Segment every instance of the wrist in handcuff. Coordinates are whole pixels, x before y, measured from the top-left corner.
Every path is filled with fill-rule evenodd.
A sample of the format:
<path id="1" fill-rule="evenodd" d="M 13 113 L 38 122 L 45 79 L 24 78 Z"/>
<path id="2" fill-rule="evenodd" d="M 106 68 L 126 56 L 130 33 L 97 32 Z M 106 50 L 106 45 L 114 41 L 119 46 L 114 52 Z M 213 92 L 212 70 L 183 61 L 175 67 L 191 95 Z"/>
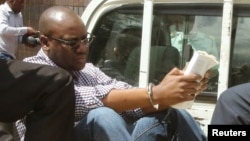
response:
<path id="1" fill-rule="evenodd" d="M 149 83 L 147 88 L 147 92 L 149 97 L 149 100 L 152 105 L 154 109 L 158 110 L 159 106 L 159 104 L 155 103 L 153 100 L 153 91 L 152 90 L 153 86 L 155 86 L 153 83 Z"/>

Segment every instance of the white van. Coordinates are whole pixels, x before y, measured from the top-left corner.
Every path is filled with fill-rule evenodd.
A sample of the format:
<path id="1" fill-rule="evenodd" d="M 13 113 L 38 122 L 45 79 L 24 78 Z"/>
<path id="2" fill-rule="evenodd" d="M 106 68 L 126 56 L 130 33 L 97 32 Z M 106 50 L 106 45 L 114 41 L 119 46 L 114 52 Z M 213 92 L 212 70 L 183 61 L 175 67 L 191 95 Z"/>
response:
<path id="1" fill-rule="evenodd" d="M 174 67 L 183 68 L 190 59 L 194 51 L 201 50 L 213 55 L 219 60 L 219 65 L 212 68 L 212 71 L 208 89 L 203 93 L 197 97 L 195 102 L 191 109 L 188 109 L 206 130 L 206 125 L 209 124 L 215 103 L 220 93 L 229 87 L 239 84 L 249 82 L 250 78 L 250 1 L 248 0 L 150 0 L 92 0 L 85 10 L 81 17 L 86 25 L 88 31 L 96 36 L 95 40 L 90 46 L 89 61 L 99 67 L 108 75 L 127 82 L 135 86 L 143 87 L 147 83 L 152 82 L 156 84 L 160 82 L 163 76 Z"/>

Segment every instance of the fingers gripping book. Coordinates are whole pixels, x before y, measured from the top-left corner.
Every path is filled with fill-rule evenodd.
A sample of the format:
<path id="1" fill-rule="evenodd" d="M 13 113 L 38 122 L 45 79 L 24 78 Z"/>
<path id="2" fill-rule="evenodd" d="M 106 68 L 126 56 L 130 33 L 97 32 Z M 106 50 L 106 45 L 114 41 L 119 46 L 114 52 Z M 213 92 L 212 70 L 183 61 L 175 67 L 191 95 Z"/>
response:
<path id="1" fill-rule="evenodd" d="M 198 74 L 203 77 L 204 77 L 205 73 L 210 69 L 215 66 L 219 64 L 215 56 L 208 54 L 206 53 L 208 52 L 200 51 L 195 51 L 184 73 L 184 75 L 192 73 Z M 182 102 L 171 106 L 174 108 L 183 109 L 187 108 L 191 108 L 193 104 L 194 100 L 190 100 L 192 101 L 188 101 Z"/>

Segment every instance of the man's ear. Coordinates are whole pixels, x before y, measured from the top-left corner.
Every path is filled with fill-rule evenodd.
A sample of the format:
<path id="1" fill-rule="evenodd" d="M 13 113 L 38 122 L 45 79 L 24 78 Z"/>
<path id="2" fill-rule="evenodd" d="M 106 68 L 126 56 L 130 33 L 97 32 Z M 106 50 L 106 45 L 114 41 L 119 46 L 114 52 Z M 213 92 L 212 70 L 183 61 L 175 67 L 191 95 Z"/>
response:
<path id="1" fill-rule="evenodd" d="M 44 35 L 40 35 L 40 40 L 41 48 L 44 50 L 49 50 L 49 46 L 48 37 Z"/>

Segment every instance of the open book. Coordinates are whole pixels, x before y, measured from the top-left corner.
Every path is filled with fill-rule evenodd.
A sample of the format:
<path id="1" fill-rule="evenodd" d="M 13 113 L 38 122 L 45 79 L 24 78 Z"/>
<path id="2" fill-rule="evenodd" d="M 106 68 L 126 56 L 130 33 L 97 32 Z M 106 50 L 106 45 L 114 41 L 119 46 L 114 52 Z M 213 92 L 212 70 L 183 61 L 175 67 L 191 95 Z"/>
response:
<path id="1" fill-rule="evenodd" d="M 201 51 L 195 51 L 194 54 L 191 59 L 184 73 L 184 75 L 187 74 L 194 73 L 198 74 L 202 76 L 204 76 L 207 71 L 213 67 L 219 64 L 218 63 L 217 58 L 212 55 L 205 53 L 207 52 Z M 190 100 L 192 101 L 187 101 L 173 105 L 171 106 L 174 108 L 184 109 L 187 108 L 191 108 L 194 101 L 195 100 Z"/>

